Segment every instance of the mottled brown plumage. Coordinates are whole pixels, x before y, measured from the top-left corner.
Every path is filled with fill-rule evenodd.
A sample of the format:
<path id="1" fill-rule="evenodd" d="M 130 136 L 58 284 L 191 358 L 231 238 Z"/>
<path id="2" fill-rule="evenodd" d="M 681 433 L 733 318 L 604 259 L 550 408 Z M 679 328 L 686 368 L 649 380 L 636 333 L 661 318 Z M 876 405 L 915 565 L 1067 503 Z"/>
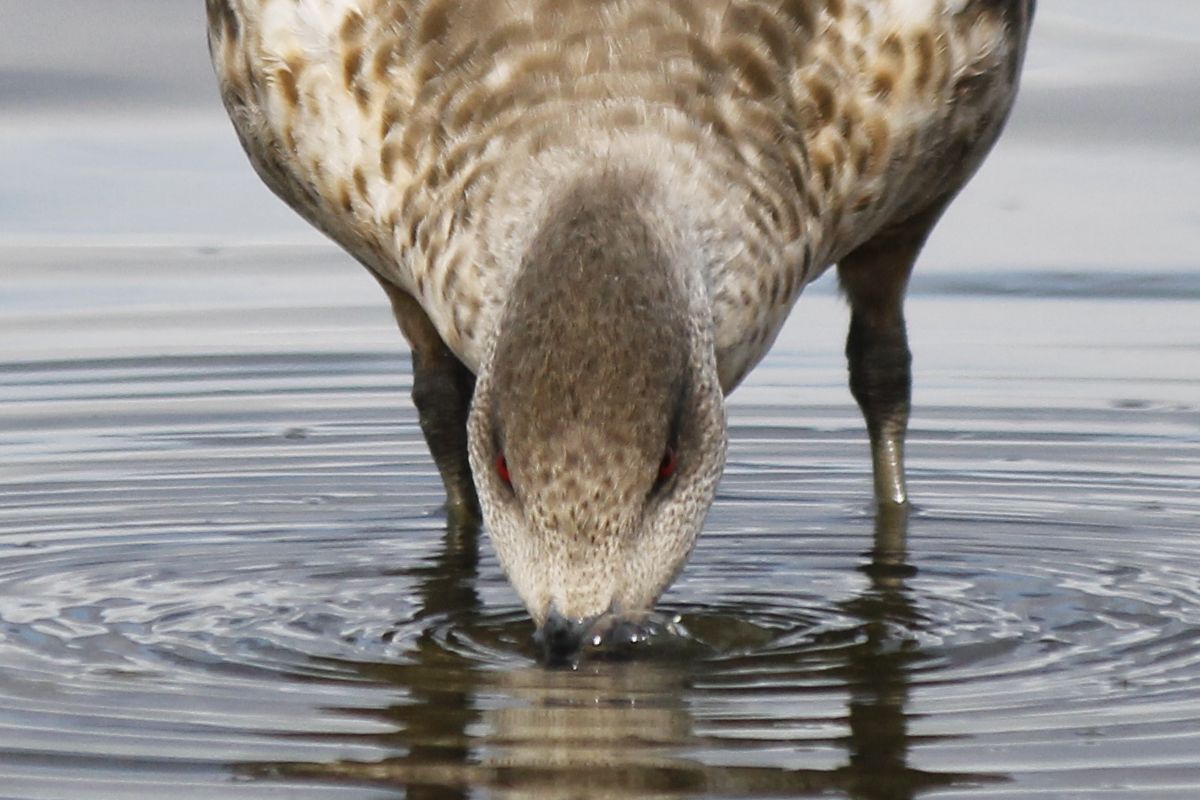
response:
<path id="1" fill-rule="evenodd" d="M 855 314 L 850 344 L 852 383 L 871 430 L 880 500 L 904 503 L 901 449 L 907 412 L 908 365 L 901 304 L 909 269 L 928 230 L 992 145 L 1012 104 L 1033 4 L 1025 0 L 208 0 L 211 47 L 228 111 L 256 170 L 276 193 L 373 271 L 390 293 L 431 398 L 474 392 L 469 449 L 487 522 L 507 571 L 539 623 L 553 610 L 569 618 L 642 614 L 683 563 L 711 498 L 725 448 L 721 395 L 732 390 L 766 352 L 803 286 L 837 262 Z M 469 510 L 472 500 L 450 473 L 465 471 L 463 445 L 436 433 L 429 440 L 454 501 Z M 662 495 L 655 474 L 665 449 L 681 429 L 679 473 Z M 428 401 L 421 420 L 438 429 L 465 426 L 466 400 L 449 412 Z M 491 461 L 502 452 L 512 469 L 512 486 L 498 485 Z"/>

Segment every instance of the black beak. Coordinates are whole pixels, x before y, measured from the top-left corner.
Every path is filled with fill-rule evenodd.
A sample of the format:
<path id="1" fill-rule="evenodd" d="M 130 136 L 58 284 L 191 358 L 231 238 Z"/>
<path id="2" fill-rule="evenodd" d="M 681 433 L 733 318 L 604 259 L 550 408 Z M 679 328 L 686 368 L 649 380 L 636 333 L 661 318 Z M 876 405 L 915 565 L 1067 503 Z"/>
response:
<path id="1" fill-rule="evenodd" d="M 535 634 L 534 639 L 541 650 L 543 662 L 547 667 L 577 667 L 585 649 L 607 658 L 618 658 L 632 654 L 629 648 L 647 639 L 647 630 L 638 623 L 622 619 L 611 611 L 596 617 L 584 618 L 565 617 L 552 606 L 545 621 Z"/>
<path id="2" fill-rule="evenodd" d="M 535 634 L 534 638 L 541 648 L 543 659 L 547 666 L 574 666 L 586 641 L 594 620 L 565 617 L 552 607 L 545 621 Z"/>

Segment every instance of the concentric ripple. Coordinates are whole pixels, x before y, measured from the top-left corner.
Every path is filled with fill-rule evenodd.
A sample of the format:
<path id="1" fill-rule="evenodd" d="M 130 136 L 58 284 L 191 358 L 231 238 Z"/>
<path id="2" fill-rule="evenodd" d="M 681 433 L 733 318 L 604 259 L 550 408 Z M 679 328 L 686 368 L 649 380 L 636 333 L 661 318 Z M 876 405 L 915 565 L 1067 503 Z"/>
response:
<path id="1" fill-rule="evenodd" d="M 0 363 L 0 796 L 20 798 L 303 797 L 376 796 L 663 797 L 937 796 L 1192 798 L 1200 791 L 1200 427 L 1197 377 L 1128 375 L 1130 360 L 1056 360 L 1018 339 L 1033 366 L 1026 376 L 960 370 L 973 345 L 932 351 L 910 445 L 913 513 L 873 517 L 861 421 L 846 395 L 835 346 L 815 357 L 781 346 L 732 405 L 732 449 L 722 491 L 691 563 L 657 610 L 655 634 L 615 657 L 589 657 L 573 671 L 539 667 L 528 621 L 482 537 L 451 528 L 437 510 L 441 492 L 407 399 L 407 359 L 387 350 L 288 350 L 30 359 Z M 816 296 L 808 320 L 841 337 L 836 307 Z M 968 299 L 920 299 L 950 320 Z M 1073 403 L 1065 383 L 1090 382 L 1095 400 Z"/>

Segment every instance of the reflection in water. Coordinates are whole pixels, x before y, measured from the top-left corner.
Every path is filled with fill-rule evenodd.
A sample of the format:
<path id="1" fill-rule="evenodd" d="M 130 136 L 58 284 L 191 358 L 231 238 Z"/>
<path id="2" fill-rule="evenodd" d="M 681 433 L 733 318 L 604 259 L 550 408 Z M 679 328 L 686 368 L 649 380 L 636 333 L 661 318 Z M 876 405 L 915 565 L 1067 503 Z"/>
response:
<path id="1" fill-rule="evenodd" d="M 497 671 L 424 631 L 414 651 L 415 664 L 356 664 L 363 677 L 389 682 L 404 692 L 405 700 L 371 716 L 396 728 L 381 740 L 403 754 L 377 762 L 245 764 L 242 773 L 261 778 L 299 778 L 403 787 L 410 798 L 463 798 L 481 788 L 539 798 L 717 795 L 792 796 L 837 790 L 865 800 L 904 800 L 930 788 L 998 780 L 997 776 L 925 772 L 910 767 L 907 706 L 910 669 L 923 657 L 912 634 L 921 621 L 905 581 L 916 571 L 906 562 L 907 509 L 881 509 L 876 518 L 874 547 L 863 570 L 871 580 L 862 592 L 839 606 L 855 624 L 812 640 L 819 671 L 837 676 L 848 693 L 844 765 L 823 769 L 704 764 L 685 755 L 689 750 L 734 751 L 739 740 L 698 735 L 685 697 L 700 691 L 705 679 L 726 669 L 718 658 L 696 662 L 648 653 L 633 662 L 587 662 L 575 671 L 551 670 L 530 664 Z M 475 587 L 477 530 L 449 528 L 438 560 L 414 572 L 423 608 L 414 622 L 446 618 L 467 624 L 483 611 Z M 786 654 L 799 663 L 814 658 L 800 649 Z"/>
<path id="2" fill-rule="evenodd" d="M 914 663 L 922 658 L 915 641 L 905 635 L 921 622 L 904 580 L 916 571 L 907 562 L 908 507 L 880 507 L 876 517 L 874 545 L 870 559 L 863 569 L 872 581 L 868 590 L 842 605 L 859 623 L 856 642 L 846 650 L 844 673 L 849 691 L 848 712 L 850 761 L 844 786 L 853 796 L 877 800 L 906 800 L 922 790 L 964 781 L 967 777 L 928 773 L 910 768 L 908 761 L 908 730 L 906 710 L 909 673 Z"/>
<path id="3" fill-rule="evenodd" d="M 400 732 L 398 739 L 406 747 L 409 761 L 433 773 L 412 781 L 406 797 L 417 800 L 467 797 L 466 788 L 437 777 L 442 765 L 465 765 L 471 757 L 470 729 L 480 717 L 474 706 L 472 671 L 462 657 L 440 648 L 421 621 L 446 615 L 477 612 L 481 606 L 475 586 L 478 563 L 478 528 L 449 522 L 443 549 L 434 563 L 419 569 L 414 577 L 422 602 L 413 624 L 421 630 L 418 653 L 429 654 L 425 675 L 414 675 L 410 680 L 411 702 L 389 708 L 383 718 L 396 723 Z"/>

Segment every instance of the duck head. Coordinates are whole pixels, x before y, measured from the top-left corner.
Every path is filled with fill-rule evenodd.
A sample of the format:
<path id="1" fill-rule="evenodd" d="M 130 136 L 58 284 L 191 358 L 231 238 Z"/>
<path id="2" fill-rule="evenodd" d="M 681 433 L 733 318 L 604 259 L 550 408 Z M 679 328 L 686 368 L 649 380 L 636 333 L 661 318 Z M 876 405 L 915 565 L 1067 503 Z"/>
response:
<path id="1" fill-rule="evenodd" d="M 468 427 L 471 465 L 486 525 L 502 566 L 532 616 L 548 659 L 572 656 L 583 642 L 636 626 L 683 567 L 713 499 L 724 462 L 727 435 L 723 395 L 716 368 L 711 317 L 699 258 L 643 187 L 606 179 L 582 183 L 550 205 L 518 268 L 495 336 L 480 369 Z"/>

